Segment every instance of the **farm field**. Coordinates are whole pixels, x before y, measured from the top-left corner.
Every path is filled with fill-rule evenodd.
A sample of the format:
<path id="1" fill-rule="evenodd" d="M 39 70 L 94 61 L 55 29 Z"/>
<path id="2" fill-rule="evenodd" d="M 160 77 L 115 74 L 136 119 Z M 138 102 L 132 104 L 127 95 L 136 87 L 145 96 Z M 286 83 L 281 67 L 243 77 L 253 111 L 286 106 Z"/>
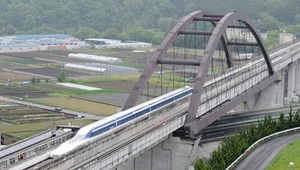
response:
<path id="1" fill-rule="evenodd" d="M 293 169 L 297 170 L 300 169 L 300 155 L 299 157 L 300 149 L 300 140 L 298 140 L 296 141 L 291 143 L 286 147 L 275 157 L 271 163 L 266 169 L 267 170 L 279 170 L 290 169 L 289 164 L 291 162 L 295 163 Z"/>
<path id="2" fill-rule="evenodd" d="M 120 92 L 131 92 L 131 91 L 133 88 L 135 84 L 135 82 L 127 81 L 118 81 L 114 82 L 100 82 L 90 83 L 86 83 L 85 85 L 101 88 L 106 88 L 115 89 L 119 91 Z"/>
<path id="3" fill-rule="evenodd" d="M 45 75 L 46 76 L 55 77 L 55 78 L 61 74 L 62 69 L 61 68 L 49 67 L 45 67 L 43 68 L 32 68 L 16 69 L 19 71 L 35 74 Z M 91 74 L 80 72 L 68 70 L 63 70 L 66 74 L 66 77 L 77 77 L 88 76 Z"/>
<path id="4" fill-rule="evenodd" d="M 106 88 L 115 89 L 122 92 L 131 92 L 138 79 L 140 76 L 140 74 L 135 74 L 131 75 L 117 75 L 101 76 L 93 78 L 75 79 L 69 80 L 70 82 L 90 86 L 102 88 Z M 149 88 L 156 88 L 157 84 L 162 84 L 163 87 L 172 87 L 172 84 L 169 83 L 171 75 L 170 73 L 166 73 L 161 78 L 161 75 L 155 74 L 152 75 L 149 81 Z M 180 87 L 184 85 L 183 79 L 184 78 L 177 75 L 174 75 L 174 83 L 175 87 Z"/>
<path id="5" fill-rule="evenodd" d="M 22 64 L 26 64 L 35 65 L 44 63 L 48 63 L 48 62 L 36 60 L 26 59 L 17 58 L 17 59 L 6 60 L 9 61 L 7 62 Z"/>
<path id="6" fill-rule="evenodd" d="M 24 65 L 40 65 L 44 64 L 53 63 L 48 61 L 37 60 L 33 57 L 26 57 L 17 53 L 16 54 L 12 53 L 6 53 L 8 54 L 4 54 L 0 55 L 2 61 L 7 62 L 13 64 L 26 66 Z"/>
<path id="7" fill-rule="evenodd" d="M 9 60 L 15 59 L 15 57 L 9 56 L 5 54 L 1 54 L 0 56 L 0 60 L 4 61 Z"/>
<path id="8" fill-rule="evenodd" d="M 61 107 L 66 109 L 71 110 L 88 113 L 97 115 L 106 116 L 116 113 L 117 109 L 117 107 L 112 105 L 104 104 L 101 103 L 88 101 L 74 98 L 65 98 L 61 97 L 63 98 L 44 98 L 39 100 L 35 100 L 36 103 L 38 103 L 46 105 Z"/>
<path id="9" fill-rule="evenodd" d="M 16 105 L 17 106 L 12 105 L 14 106 L 2 107 L 1 106 L 0 111 L 1 119 L 4 121 L 15 125 L 17 124 L 21 124 L 37 122 L 44 122 L 60 120 L 68 119 L 72 119 L 76 117 L 76 116 L 68 114 L 60 113 L 52 111 L 40 109 L 41 108 L 28 107 L 30 106 Z"/>
<path id="10" fill-rule="evenodd" d="M 4 86 L 0 88 L 0 95 L 13 97 L 16 98 L 39 98 L 48 96 L 48 92 L 44 91 L 35 90 L 33 89 L 29 89 L 21 87 L 13 86 Z"/>
<path id="11" fill-rule="evenodd" d="M 96 101 L 104 103 L 107 103 L 115 105 L 121 107 L 124 105 L 127 100 L 128 96 L 129 98 L 130 93 L 118 93 L 116 94 L 99 94 L 83 95 L 79 97 L 82 99 Z M 146 92 L 144 95 L 143 93 L 141 97 L 138 102 L 138 103 L 142 103 L 148 101 L 152 99 L 151 94 L 150 93 L 149 98 L 146 94 L 145 96 Z M 149 91 L 151 91 L 150 89 Z"/>
<path id="12" fill-rule="evenodd" d="M 102 75 L 98 73 L 63 68 L 63 63 L 73 63 L 84 62 L 80 60 L 69 58 L 66 56 L 72 52 L 85 53 L 115 57 L 122 59 L 124 63 L 117 63 L 113 65 L 132 67 L 142 69 L 147 60 L 151 57 L 153 52 L 133 53 L 133 49 L 114 49 L 96 50 L 88 49 L 81 51 L 54 51 L 18 53 L 3 54 L 1 59 L 0 68 L 19 71 L 23 74 L 0 71 L 0 82 L 7 83 L 8 79 L 12 79 L 15 83 L 8 86 L 0 86 L 0 95 L 7 96 L 13 98 L 25 100 L 36 103 L 52 106 L 56 106 L 65 109 L 77 111 L 92 114 L 104 116 L 110 115 L 116 113 L 118 108 L 123 105 L 141 73 L 129 75 Z M 9 109 L 0 107 L 0 115 L 1 119 L 0 128 L 0 132 L 21 138 L 25 138 L 36 134 L 54 127 L 59 124 L 68 124 L 69 122 L 74 125 L 85 125 L 93 122 L 92 120 L 76 119 L 76 116 L 29 107 L 14 106 Z M 72 83 L 100 88 L 103 90 L 91 90 L 91 91 L 58 85 L 56 83 L 56 79 L 60 74 L 62 70 L 66 73 L 66 80 L 62 83 Z M 41 82 L 19 83 L 16 82 L 29 81 L 37 75 L 52 77 L 46 81 L 40 78 Z M 157 77 L 152 82 L 157 81 Z"/>
<path id="13" fill-rule="evenodd" d="M 76 119 L 78 120 L 73 119 L 71 120 L 60 120 L 44 122 L 33 123 L 12 125 L 8 125 L 0 126 L 0 132 L 8 134 L 14 136 L 24 138 L 34 135 L 41 132 L 41 131 L 45 131 L 49 129 L 55 128 L 56 125 L 62 125 L 62 124 L 66 125 L 69 123 L 71 123 L 73 125 L 82 126 L 87 125 L 95 121 L 87 119 Z"/>
<path id="14" fill-rule="evenodd" d="M 5 82 L 6 83 L 9 81 L 7 80 L 11 80 L 8 82 L 12 82 L 13 80 L 13 82 L 26 81 L 30 81 L 32 77 L 32 76 L 20 74 L 18 73 L 14 73 L 10 72 L 0 71 L 0 82 L 3 83 Z"/>
<path id="15" fill-rule="evenodd" d="M 109 89 L 91 90 L 86 90 L 70 87 L 60 85 L 55 83 L 49 82 L 47 83 L 32 83 L 29 85 L 25 87 L 28 89 L 35 90 L 48 93 L 48 97 L 52 96 L 53 97 L 64 97 L 77 96 L 91 94 L 98 94 L 105 93 L 103 94 L 112 93 L 117 93 L 118 91 L 113 89 Z"/>
<path id="16" fill-rule="evenodd" d="M 96 101 L 104 103 L 109 103 L 113 105 L 115 105 L 121 107 L 124 105 L 129 95 L 129 93 L 120 93 L 116 94 L 99 94 L 87 95 L 83 95 L 79 97 L 82 99 L 94 101 Z"/>
<path id="17" fill-rule="evenodd" d="M 78 125 L 85 125 L 90 123 L 93 121 L 84 119 L 80 120 L 76 120 L 77 116 L 48 110 L 27 106 L 17 104 L 8 102 L 1 102 L 0 107 L 0 133 L 6 133 L 13 136 L 23 138 L 28 137 L 35 134 L 49 129 L 54 127 L 59 124 L 63 124 L 67 125 L 69 122 Z"/>

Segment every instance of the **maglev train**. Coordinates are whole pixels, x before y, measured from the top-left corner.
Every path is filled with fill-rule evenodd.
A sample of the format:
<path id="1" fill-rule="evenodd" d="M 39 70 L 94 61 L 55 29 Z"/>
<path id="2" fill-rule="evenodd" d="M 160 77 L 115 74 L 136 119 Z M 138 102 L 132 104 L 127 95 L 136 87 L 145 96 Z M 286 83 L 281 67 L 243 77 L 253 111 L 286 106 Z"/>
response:
<path id="1" fill-rule="evenodd" d="M 120 112 L 88 125 L 81 128 L 72 139 L 69 140 L 62 144 L 56 149 L 50 153 L 50 157 L 54 158 L 56 157 L 60 157 L 69 152 L 93 140 L 97 137 L 97 138 L 105 135 L 109 133 L 113 130 L 124 127 L 127 125 L 145 118 L 155 111 L 172 103 L 188 96 L 192 94 L 192 88 L 188 86 L 183 87 L 168 93 L 146 102 L 136 106 L 124 111 Z"/>

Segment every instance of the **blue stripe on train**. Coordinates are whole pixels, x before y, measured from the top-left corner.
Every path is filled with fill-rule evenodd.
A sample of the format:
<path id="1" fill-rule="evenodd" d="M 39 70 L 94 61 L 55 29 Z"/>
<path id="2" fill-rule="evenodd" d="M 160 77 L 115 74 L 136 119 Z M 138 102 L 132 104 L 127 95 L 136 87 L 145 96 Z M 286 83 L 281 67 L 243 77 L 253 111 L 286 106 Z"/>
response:
<path id="1" fill-rule="evenodd" d="M 92 130 L 94 130 L 98 128 L 100 128 L 99 129 L 93 132 L 89 131 L 90 136 L 88 137 L 93 137 L 103 133 L 112 129 L 125 123 L 143 115 L 150 112 L 151 111 L 157 109 L 166 105 L 189 94 L 192 92 L 192 89 L 190 89 L 182 93 L 171 97 L 171 98 L 164 100 L 161 102 L 155 104 L 150 107 L 142 109 L 139 110 L 128 114 L 118 119 L 116 120 L 118 121 L 111 121 L 103 125 L 102 124 L 102 128 L 97 127 Z"/>

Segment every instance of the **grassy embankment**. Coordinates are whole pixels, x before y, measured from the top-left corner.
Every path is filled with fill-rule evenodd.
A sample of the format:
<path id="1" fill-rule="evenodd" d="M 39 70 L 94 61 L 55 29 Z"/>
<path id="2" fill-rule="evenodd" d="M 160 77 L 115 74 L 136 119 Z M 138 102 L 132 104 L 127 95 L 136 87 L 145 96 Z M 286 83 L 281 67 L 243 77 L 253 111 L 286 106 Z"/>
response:
<path id="1" fill-rule="evenodd" d="M 293 162 L 294 164 L 293 170 L 299 170 L 300 168 L 300 140 L 298 140 L 296 141 L 291 143 L 286 147 L 274 158 L 272 162 L 266 169 L 267 170 L 279 170 L 290 169 L 290 165 L 289 167 L 290 162 Z"/>

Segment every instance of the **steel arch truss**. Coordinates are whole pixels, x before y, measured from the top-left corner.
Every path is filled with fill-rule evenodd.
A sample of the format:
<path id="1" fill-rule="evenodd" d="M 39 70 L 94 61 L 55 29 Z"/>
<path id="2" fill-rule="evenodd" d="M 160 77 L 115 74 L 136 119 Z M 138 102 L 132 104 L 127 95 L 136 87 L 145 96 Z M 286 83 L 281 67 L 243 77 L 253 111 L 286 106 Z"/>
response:
<path id="1" fill-rule="evenodd" d="M 213 17 L 217 19 L 207 20 L 210 21 L 214 26 L 218 23 L 216 21 L 220 20 L 224 15 L 214 14 L 202 11 L 195 11 L 186 16 L 177 23 L 174 27 L 168 34 L 159 46 L 156 51 L 148 62 L 145 68 L 138 81 L 135 85 L 133 89 L 122 110 L 125 110 L 135 106 L 140 96 L 146 85 L 147 81 L 148 81 L 158 65 L 170 46 L 175 41 L 179 34 L 194 34 L 196 33 L 186 31 L 189 26 L 199 19 L 204 18 L 209 19 Z M 232 59 L 231 55 L 230 50 L 227 45 L 227 38 L 226 36 L 222 36 L 221 40 L 223 44 L 224 50 L 226 55 L 226 59 L 228 67 L 232 67 Z M 200 66 L 200 62 L 196 63 L 194 61 L 194 65 Z"/>
<path id="2" fill-rule="evenodd" d="M 123 108 L 125 110 L 135 106 L 148 82 L 148 81 L 159 63 L 170 63 L 170 61 L 161 60 L 171 45 L 180 34 L 193 35 L 211 35 L 205 49 L 203 57 L 200 62 L 182 62 L 182 64 L 199 66 L 198 72 L 195 78 L 195 82 L 187 115 L 184 130 L 188 132 L 192 136 L 214 121 L 236 105 L 237 101 L 234 100 L 245 100 L 248 96 L 261 90 L 275 80 L 274 71 L 263 41 L 260 35 L 251 20 L 243 14 L 238 12 L 233 12 L 226 15 L 215 14 L 202 11 L 196 11 L 186 16 L 171 30 L 157 49 L 153 56 L 148 62 L 144 70 L 132 91 Z M 244 95 L 240 95 L 237 99 L 232 100 L 233 104 L 231 103 L 226 104 L 226 107 L 221 107 L 216 112 L 206 115 L 209 118 L 197 119 L 196 117 L 202 91 L 212 58 L 219 42 L 222 42 L 228 68 L 232 67 L 233 61 L 230 50 L 230 45 L 238 45 L 259 46 L 267 65 L 270 77 L 265 82 L 264 80 L 263 85 L 260 84 L 255 88 L 247 90 Z M 226 33 L 226 28 L 236 28 L 236 26 L 231 24 L 236 21 L 238 21 L 244 24 L 244 26 L 238 26 L 238 28 L 246 28 L 250 30 L 255 38 L 257 43 L 234 44 L 228 41 Z M 187 30 L 189 26 L 196 21 L 207 21 L 212 23 L 215 27 L 213 32 L 196 32 Z"/>
<path id="3" fill-rule="evenodd" d="M 216 120 L 230 110 L 254 94 L 260 91 L 275 81 L 274 70 L 270 59 L 267 52 L 263 41 L 258 31 L 255 27 L 250 18 L 241 13 L 237 12 L 229 13 L 220 19 L 215 28 L 211 36 L 205 49 L 204 54 L 198 73 L 196 77 L 193 91 L 184 127 L 185 132 L 189 133 L 189 136 L 193 136 L 200 131 Z M 252 33 L 257 41 L 256 45 L 260 47 L 264 58 L 268 68 L 269 76 L 264 82 L 258 84 L 232 100 L 227 102 L 211 111 L 200 118 L 196 117 L 200 101 L 201 94 L 203 90 L 206 77 L 209 68 L 209 64 L 211 61 L 215 50 L 216 50 L 218 43 L 222 38 L 226 29 L 234 26 L 230 25 L 235 21 L 239 21 L 243 23 Z M 250 43 L 246 45 L 251 45 Z M 229 45 L 229 43 L 226 44 Z"/>

